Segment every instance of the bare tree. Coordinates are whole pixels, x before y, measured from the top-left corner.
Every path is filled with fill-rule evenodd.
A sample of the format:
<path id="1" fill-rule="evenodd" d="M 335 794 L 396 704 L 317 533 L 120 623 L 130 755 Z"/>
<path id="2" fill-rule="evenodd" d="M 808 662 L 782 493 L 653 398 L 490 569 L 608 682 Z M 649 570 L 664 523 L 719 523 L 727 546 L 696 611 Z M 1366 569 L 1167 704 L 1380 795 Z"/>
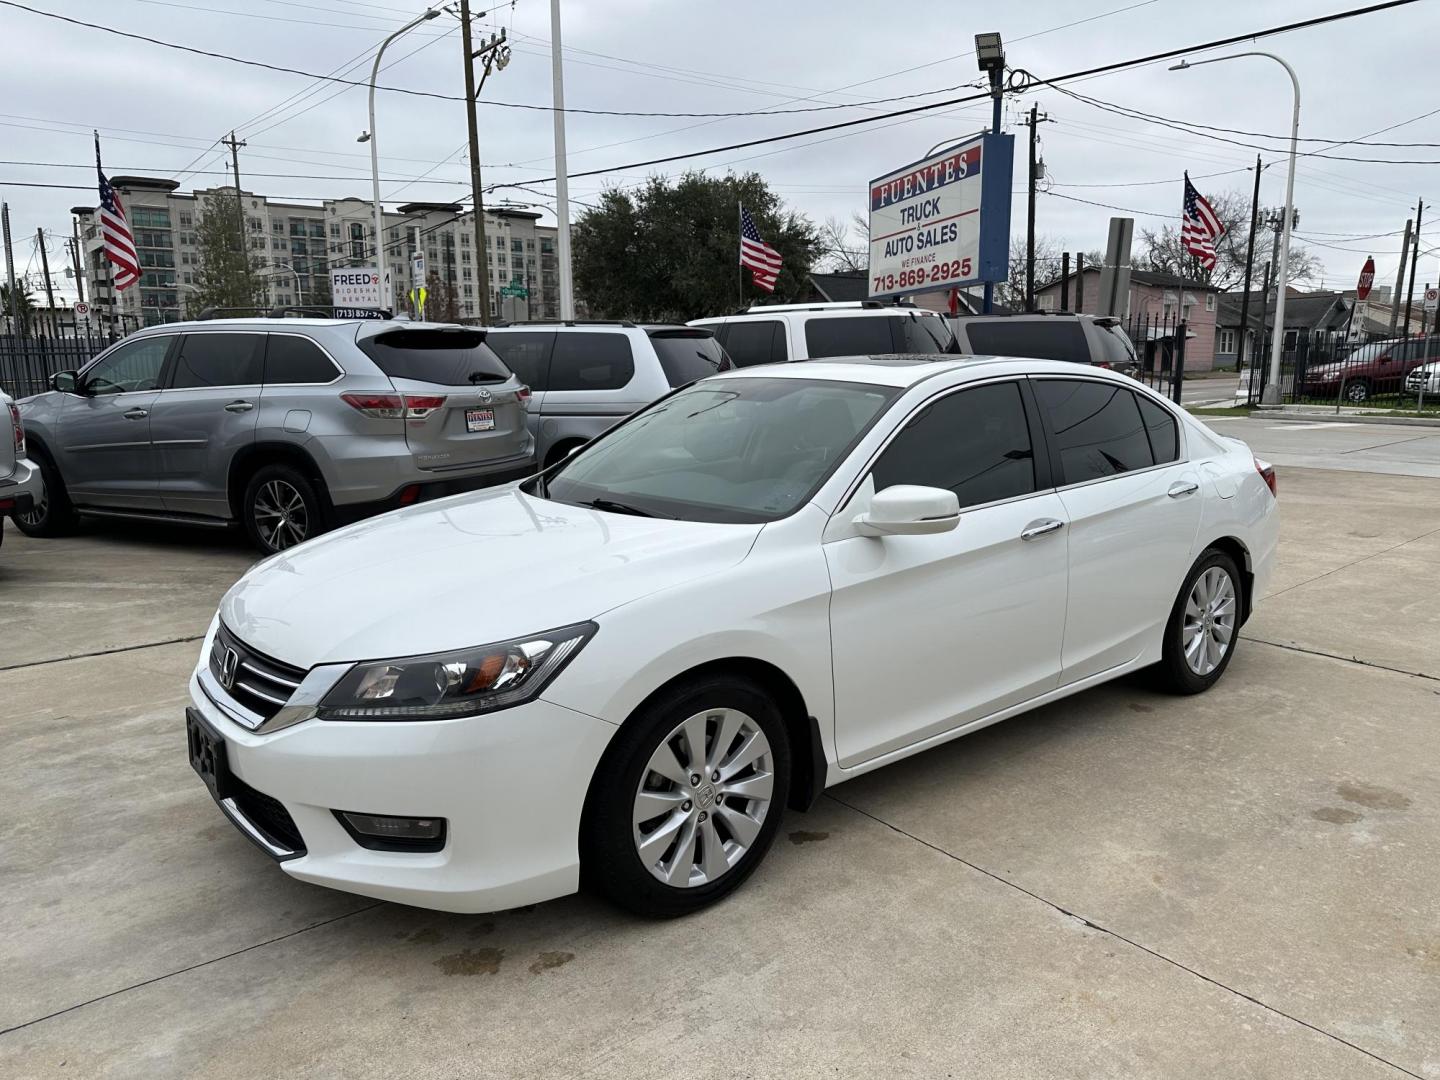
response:
<path id="1" fill-rule="evenodd" d="M 1247 195 L 1237 192 L 1225 192 L 1207 198 L 1226 232 L 1216 241 L 1217 264 L 1213 270 L 1206 270 L 1197 258 L 1182 247 L 1179 224 L 1167 224 L 1158 229 L 1141 229 L 1139 249 L 1132 263 L 1136 269 L 1175 274 L 1211 285 L 1222 290 L 1238 289 L 1243 285 L 1246 253 L 1250 227 L 1250 201 Z M 1292 242 L 1289 260 L 1289 276 L 1292 283 L 1314 281 L 1320 272 L 1319 263 L 1310 252 Z M 1271 234 L 1262 218 L 1255 246 L 1255 274 L 1269 257 Z M 1260 287 L 1252 281 L 1252 288 Z"/>
<path id="2" fill-rule="evenodd" d="M 868 268 L 868 224 L 857 211 L 848 224 L 837 216 L 828 217 L 819 230 L 820 259 L 819 266 L 824 272 L 865 272 Z"/>
<path id="3" fill-rule="evenodd" d="M 1027 258 L 1028 254 L 1025 236 L 1013 236 L 1010 242 L 1008 279 L 996 285 L 996 301 L 1013 310 L 1020 310 L 1024 307 Z M 1059 278 L 1062 265 L 1061 255 L 1063 243 L 1047 236 L 1036 236 L 1035 247 L 1036 262 L 1035 283 L 1037 291 Z"/>

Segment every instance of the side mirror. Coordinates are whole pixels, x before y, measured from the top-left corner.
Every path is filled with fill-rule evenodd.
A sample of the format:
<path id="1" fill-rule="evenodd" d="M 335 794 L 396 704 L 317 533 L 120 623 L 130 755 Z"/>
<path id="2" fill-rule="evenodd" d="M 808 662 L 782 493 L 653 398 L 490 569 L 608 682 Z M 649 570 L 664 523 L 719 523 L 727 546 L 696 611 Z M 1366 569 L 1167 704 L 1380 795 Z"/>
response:
<path id="1" fill-rule="evenodd" d="M 934 534 L 953 530 L 961 519 L 956 493 L 946 489 L 913 485 L 894 485 L 878 492 L 871 498 L 870 509 L 853 520 L 856 530 L 863 536 L 909 535 Z"/>
<path id="2" fill-rule="evenodd" d="M 58 372 L 51 375 L 49 381 L 51 388 L 56 391 L 64 393 L 78 393 L 78 377 L 77 372 L 71 370 Z"/>

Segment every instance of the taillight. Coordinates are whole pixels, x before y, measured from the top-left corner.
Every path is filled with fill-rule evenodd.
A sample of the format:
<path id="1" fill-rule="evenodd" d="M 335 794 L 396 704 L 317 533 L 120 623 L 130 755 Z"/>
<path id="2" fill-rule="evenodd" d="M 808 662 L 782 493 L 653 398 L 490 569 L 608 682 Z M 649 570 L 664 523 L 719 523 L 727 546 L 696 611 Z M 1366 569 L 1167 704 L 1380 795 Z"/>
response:
<path id="1" fill-rule="evenodd" d="M 423 420 L 442 407 L 446 400 L 445 396 L 406 395 L 402 397 L 394 394 L 375 394 L 343 393 L 341 399 L 369 417 L 384 419 L 395 419 L 403 417 L 408 420 Z"/>
<path id="2" fill-rule="evenodd" d="M 1108 362 L 1104 361 L 1100 361 L 1095 364 L 1095 366 L 1100 368 L 1109 370 L 1113 366 Z"/>
<path id="3" fill-rule="evenodd" d="M 532 395 L 531 387 L 525 385 L 521 385 L 516 392 L 517 401 L 521 403 L 527 403 L 530 399 Z"/>
<path id="4" fill-rule="evenodd" d="M 1272 495 L 1278 497 L 1276 473 L 1272 464 L 1257 457 L 1253 459 L 1257 471 L 1268 487 Z"/>
<path id="5" fill-rule="evenodd" d="M 14 403 L 9 403 L 8 407 L 11 420 L 15 455 L 24 456 L 26 448 L 25 436 L 18 408 Z"/>

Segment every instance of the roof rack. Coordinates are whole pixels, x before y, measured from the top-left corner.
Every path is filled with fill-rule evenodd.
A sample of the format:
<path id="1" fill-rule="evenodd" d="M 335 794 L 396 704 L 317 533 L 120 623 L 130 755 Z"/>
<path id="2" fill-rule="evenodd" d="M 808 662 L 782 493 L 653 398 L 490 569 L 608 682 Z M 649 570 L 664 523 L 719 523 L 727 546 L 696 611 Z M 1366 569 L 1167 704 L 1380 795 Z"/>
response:
<path id="1" fill-rule="evenodd" d="M 581 320 L 537 319 L 535 320 L 496 320 L 488 325 L 495 327 L 561 325 L 569 327 L 582 326 L 616 326 L 624 328 L 636 328 L 637 324 L 628 320 L 615 320 L 593 319 Z"/>
<path id="2" fill-rule="evenodd" d="M 867 299 L 858 301 L 832 301 L 786 304 L 759 304 L 741 308 L 732 313 L 733 315 L 760 314 L 783 312 L 818 312 L 842 310 L 867 310 L 901 308 L 919 310 L 913 301 L 906 300 L 884 301 Z"/>
<path id="3" fill-rule="evenodd" d="M 252 306 L 248 307 L 206 307 L 199 313 L 198 320 L 206 321 L 225 316 L 240 313 L 240 317 L 270 318 L 275 319 L 284 318 L 294 312 L 302 317 L 348 319 L 391 319 L 395 316 L 389 309 L 316 305 L 296 306 L 286 306 L 279 305 L 271 307 Z"/>

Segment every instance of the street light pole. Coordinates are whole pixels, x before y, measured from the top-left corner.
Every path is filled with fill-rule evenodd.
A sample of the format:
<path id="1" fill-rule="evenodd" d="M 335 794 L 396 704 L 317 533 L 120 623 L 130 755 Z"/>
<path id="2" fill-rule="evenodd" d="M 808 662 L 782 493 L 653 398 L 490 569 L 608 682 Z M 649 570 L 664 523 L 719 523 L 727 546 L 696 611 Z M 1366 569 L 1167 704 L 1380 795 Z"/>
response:
<path id="1" fill-rule="evenodd" d="M 1277 290 L 1274 329 L 1272 337 L 1271 376 L 1262 396 L 1262 405 L 1279 405 L 1281 397 L 1281 364 L 1285 332 L 1284 323 L 1290 240 L 1293 217 L 1293 193 L 1297 153 L 1301 94 L 1297 75 L 1291 65 L 1274 53 L 1253 51 L 1191 62 L 1183 61 L 1169 70 L 1177 70 L 1249 56 L 1265 57 L 1278 63 L 1284 68 L 1292 83 L 1293 95 L 1292 121 L 1284 214 L 1276 284 Z"/>
<path id="2" fill-rule="evenodd" d="M 566 143 L 563 86 L 563 66 L 561 36 L 560 0 L 550 0 L 551 18 L 552 67 L 553 85 L 553 116 L 557 207 L 557 254 L 559 283 L 560 319 L 568 321 L 575 319 L 571 256 Z"/>
<path id="3" fill-rule="evenodd" d="M 375 100 L 376 80 L 385 49 L 394 41 L 421 23 L 436 18 L 441 12 L 436 9 L 427 9 L 426 11 L 387 37 L 381 44 L 374 59 L 369 85 L 368 104 L 369 130 L 361 139 L 369 142 L 372 171 L 373 210 L 376 246 L 377 272 L 383 288 L 386 283 L 385 252 L 380 188 L 378 154 L 378 141 L 376 135 Z M 383 307 L 390 307 L 393 301 L 393 293 L 384 297 Z"/>

